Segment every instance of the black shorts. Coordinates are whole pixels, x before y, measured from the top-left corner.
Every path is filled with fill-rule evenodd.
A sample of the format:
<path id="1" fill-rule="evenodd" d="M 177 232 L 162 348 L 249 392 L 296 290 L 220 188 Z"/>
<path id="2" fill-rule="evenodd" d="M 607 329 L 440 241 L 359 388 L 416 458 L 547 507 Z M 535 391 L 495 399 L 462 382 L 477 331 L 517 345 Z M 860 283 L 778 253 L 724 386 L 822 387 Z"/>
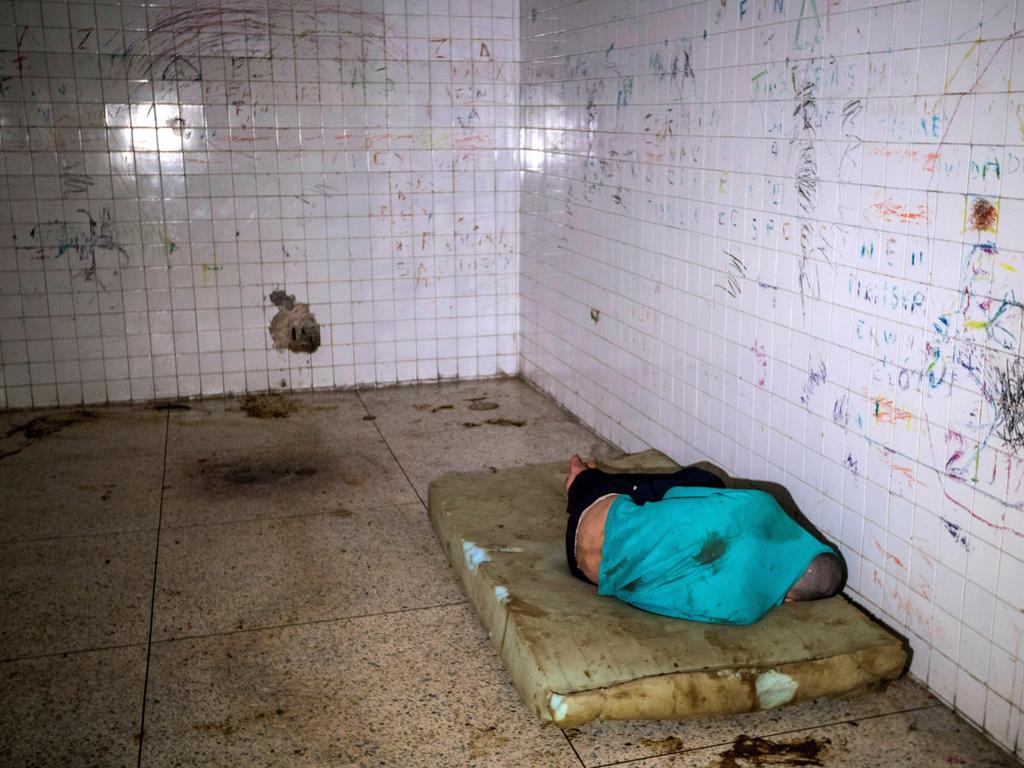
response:
<path id="1" fill-rule="evenodd" d="M 598 469 L 587 469 L 578 474 L 569 489 L 567 509 L 568 517 L 565 540 L 567 560 L 571 573 L 579 579 L 594 583 L 582 573 L 576 561 L 575 552 L 576 532 L 583 512 L 598 499 L 608 494 L 627 494 L 637 505 L 660 500 L 670 488 L 682 486 L 725 488 L 724 484 L 718 476 L 697 468 L 689 467 L 667 474 L 608 473 Z"/>

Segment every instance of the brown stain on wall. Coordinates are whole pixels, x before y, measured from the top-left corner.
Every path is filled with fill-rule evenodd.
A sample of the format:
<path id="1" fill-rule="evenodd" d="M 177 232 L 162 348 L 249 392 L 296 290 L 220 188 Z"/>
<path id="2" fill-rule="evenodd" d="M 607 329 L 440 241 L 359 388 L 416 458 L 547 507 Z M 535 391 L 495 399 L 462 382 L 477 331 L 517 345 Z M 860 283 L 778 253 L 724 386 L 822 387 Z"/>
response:
<path id="1" fill-rule="evenodd" d="M 969 216 L 969 229 L 976 231 L 987 231 L 994 232 L 998 222 L 998 208 L 985 198 L 979 197 L 972 204 Z"/>

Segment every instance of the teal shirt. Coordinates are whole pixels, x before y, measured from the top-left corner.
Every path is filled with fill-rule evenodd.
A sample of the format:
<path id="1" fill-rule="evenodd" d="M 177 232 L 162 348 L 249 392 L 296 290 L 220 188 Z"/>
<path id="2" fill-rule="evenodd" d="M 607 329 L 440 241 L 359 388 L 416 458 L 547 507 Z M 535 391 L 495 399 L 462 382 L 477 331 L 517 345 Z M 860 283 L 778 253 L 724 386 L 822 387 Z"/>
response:
<path id="1" fill-rule="evenodd" d="M 608 511 L 597 592 L 615 597 L 649 612 L 702 622 L 748 624 L 758 621 L 771 607 L 778 605 L 817 555 L 835 551 L 817 539 L 786 514 L 771 495 L 762 491 L 697 487 L 675 487 L 662 500 L 637 506 L 628 495 L 618 495 Z"/>

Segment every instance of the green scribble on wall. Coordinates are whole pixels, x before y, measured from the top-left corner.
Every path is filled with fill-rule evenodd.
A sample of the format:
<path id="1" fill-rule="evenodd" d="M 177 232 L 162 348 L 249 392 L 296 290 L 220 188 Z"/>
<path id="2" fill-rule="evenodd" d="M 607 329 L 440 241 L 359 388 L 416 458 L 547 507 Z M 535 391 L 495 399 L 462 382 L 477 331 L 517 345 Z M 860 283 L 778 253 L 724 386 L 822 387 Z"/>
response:
<path id="1" fill-rule="evenodd" d="M 816 0 L 802 0 L 800 15 L 796 28 L 795 41 L 795 49 L 802 50 L 813 48 L 821 44 L 822 40 L 822 26 Z M 808 13 L 808 6 L 811 7 Z"/>

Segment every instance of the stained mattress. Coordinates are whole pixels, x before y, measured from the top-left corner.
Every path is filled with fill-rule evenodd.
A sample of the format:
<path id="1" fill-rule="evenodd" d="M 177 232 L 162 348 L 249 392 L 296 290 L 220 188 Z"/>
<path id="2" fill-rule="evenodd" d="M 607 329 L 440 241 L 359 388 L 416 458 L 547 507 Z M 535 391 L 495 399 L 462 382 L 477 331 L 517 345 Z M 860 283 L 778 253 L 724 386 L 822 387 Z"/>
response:
<path id="1" fill-rule="evenodd" d="M 869 690 L 901 675 L 906 663 L 905 644 L 841 596 L 821 601 L 785 604 L 772 610 L 757 624 L 741 627 L 695 623 L 645 613 L 609 597 L 599 597 L 593 587 L 570 576 L 564 557 L 565 502 L 562 489 L 567 464 L 560 462 L 479 473 L 448 474 L 430 483 L 428 508 L 431 522 L 474 608 L 526 706 L 540 718 L 568 729 L 595 719 L 672 719 L 760 710 L 821 697 L 839 697 Z M 657 451 L 626 456 L 602 466 L 611 471 L 670 471 L 678 467 Z M 780 486 L 734 479 L 713 465 L 701 464 L 733 487 L 758 487 L 773 493 L 785 509 L 799 518 L 791 499 Z"/>

